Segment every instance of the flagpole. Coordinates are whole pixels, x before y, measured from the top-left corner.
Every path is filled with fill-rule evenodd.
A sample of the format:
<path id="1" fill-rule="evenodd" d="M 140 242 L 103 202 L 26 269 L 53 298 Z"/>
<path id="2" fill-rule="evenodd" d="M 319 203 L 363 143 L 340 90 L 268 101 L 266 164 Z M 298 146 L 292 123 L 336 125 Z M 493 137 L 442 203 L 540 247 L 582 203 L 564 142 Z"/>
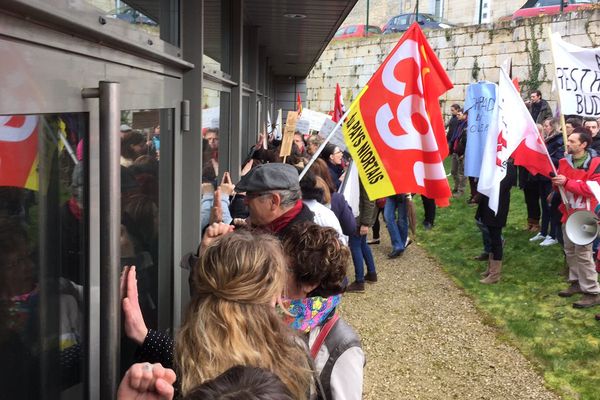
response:
<path id="1" fill-rule="evenodd" d="M 330 140 L 333 136 L 338 128 L 343 122 L 352 109 L 352 107 L 350 107 L 338 121 L 335 126 L 330 133 L 319 147 L 299 176 L 299 180 L 301 180 L 307 172 L 310 167 L 315 161 L 318 157 L 326 145 Z"/>
<path id="2" fill-rule="evenodd" d="M 542 137 L 538 129 L 538 136 L 544 144 L 543 148 L 544 146 L 545 153 L 549 161 L 552 168 L 552 172 L 556 177 L 558 174 L 556 168 L 548 152 L 545 142 Z M 563 202 L 568 209 L 568 203 L 564 189 L 564 187 L 560 186 L 558 188 Z"/>
<path id="3" fill-rule="evenodd" d="M 557 101 L 560 112 L 560 118 L 563 140 L 564 141 L 565 153 L 568 151 L 567 146 L 567 141 L 568 141 L 566 129 L 566 125 L 564 115 L 562 111 L 560 96 L 560 90 L 558 87 L 558 82 L 556 82 L 556 74 L 554 44 L 552 38 L 552 31 L 550 25 L 548 28 L 548 35 L 552 57 L 552 62 L 554 73 L 554 77 L 556 86 L 558 93 L 558 101 Z M 569 209 L 569 204 L 567 200 L 566 194 L 563 185 L 558 187 L 561 198 L 567 209 Z M 557 176 L 558 174 L 556 169 L 551 159 L 550 159 L 554 175 Z M 546 154 L 550 157 L 546 148 Z"/>
<path id="4" fill-rule="evenodd" d="M 558 83 L 556 80 L 556 73 L 554 45 L 552 38 L 552 32 L 551 27 L 548 27 L 548 36 L 550 44 L 550 48 L 552 55 L 552 62 L 554 73 L 554 80 L 558 93 L 558 99 L 557 101 L 560 112 L 560 120 L 565 150 L 567 153 L 567 143 L 568 139 L 566 129 L 566 124 L 564 116 L 562 109 L 560 95 L 560 90 L 558 87 Z"/>

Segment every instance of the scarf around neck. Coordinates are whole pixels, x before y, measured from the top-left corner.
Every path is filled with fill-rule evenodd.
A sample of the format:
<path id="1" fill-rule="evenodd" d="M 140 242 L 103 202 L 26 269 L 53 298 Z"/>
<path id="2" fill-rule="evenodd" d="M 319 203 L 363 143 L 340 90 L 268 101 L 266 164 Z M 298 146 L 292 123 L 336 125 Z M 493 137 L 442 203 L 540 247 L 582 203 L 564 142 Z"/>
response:
<path id="1" fill-rule="evenodd" d="M 341 300 L 342 294 L 324 298 L 319 296 L 293 300 L 285 299 L 282 302 L 282 307 L 289 312 L 282 315 L 285 323 L 294 329 L 307 334 L 312 329 L 323 324 L 335 310 Z"/>
<path id="2" fill-rule="evenodd" d="M 267 225 L 265 228 L 271 232 L 276 233 L 280 231 L 284 228 L 301 212 L 303 204 L 301 200 L 298 200 L 296 204 L 289 210 Z"/>

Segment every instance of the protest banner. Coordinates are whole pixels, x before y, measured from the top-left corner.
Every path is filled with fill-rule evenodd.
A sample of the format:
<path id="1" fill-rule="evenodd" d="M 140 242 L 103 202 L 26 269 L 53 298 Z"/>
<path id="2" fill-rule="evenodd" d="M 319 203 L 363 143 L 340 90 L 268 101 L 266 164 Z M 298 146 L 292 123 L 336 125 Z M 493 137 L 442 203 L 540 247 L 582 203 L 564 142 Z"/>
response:
<path id="1" fill-rule="evenodd" d="M 574 114 L 587 117 L 600 118 L 600 48 L 584 48 L 565 42 L 558 33 L 551 33 L 550 38 L 554 62 L 555 79 L 559 93 L 561 112 L 564 115 Z"/>
<path id="2" fill-rule="evenodd" d="M 298 112 L 293 111 L 289 111 L 287 115 L 286 123 L 284 128 L 282 141 L 280 151 L 280 157 L 286 157 L 290 155 L 297 121 L 298 121 Z"/>
<path id="3" fill-rule="evenodd" d="M 491 82 L 481 81 L 481 82 L 470 84 L 467 89 L 464 107 L 465 112 L 468 112 L 467 140 L 465 154 L 464 176 L 479 177 L 483 154 L 485 146 L 487 135 L 495 106 L 497 85 Z"/>
<path id="4" fill-rule="evenodd" d="M 416 22 L 407 31 L 351 105 L 343 124 L 343 131 L 348 149 L 357 165 L 361 180 L 371 200 L 399 193 L 419 193 L 434 199 L 439 206 L 448 206 L 451 193 L 442 162 L 448 152 L 443 121 L 439 104 L 439 97 L 453 86 L 419 26 Z"/>

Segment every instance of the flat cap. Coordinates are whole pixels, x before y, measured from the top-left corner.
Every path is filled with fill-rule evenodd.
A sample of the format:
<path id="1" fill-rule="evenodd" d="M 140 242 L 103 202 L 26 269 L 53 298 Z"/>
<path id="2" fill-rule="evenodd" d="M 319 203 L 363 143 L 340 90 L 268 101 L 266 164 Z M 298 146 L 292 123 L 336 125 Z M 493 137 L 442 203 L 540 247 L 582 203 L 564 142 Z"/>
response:
<path id="1" fill-rule="evenodd" d="M 273 190 L 300 190 L 299 179 L 299 175 L 296 168 L 290 165 L 281 163 L 270 163 L 263 164 L 251 169 L 239 182 L 235 187 L 236 192 L 263 192 Z"/>

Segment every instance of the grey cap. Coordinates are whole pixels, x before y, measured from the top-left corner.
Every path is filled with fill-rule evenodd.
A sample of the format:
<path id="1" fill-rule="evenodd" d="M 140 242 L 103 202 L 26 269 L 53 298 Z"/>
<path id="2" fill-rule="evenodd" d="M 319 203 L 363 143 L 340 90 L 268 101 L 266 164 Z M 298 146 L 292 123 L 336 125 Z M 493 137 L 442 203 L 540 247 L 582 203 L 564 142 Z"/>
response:
<path id="1" fill-rule="evenodd" d="M 123 125 L 120 125 L 120 131 L 123 132 L 127 132 L 132 131 L 132 129 L 129 125 L 125 124 L 121 124 Z"/>
<path id="2" fill-rule="evenodd" d="M 281 163 L 270 163 L 263 164 L 251 169 L 239 182 L 235 187 L 236 192 L 263 192 L 273 190 L 300 190 L 299 179 L 299 175 L 296 168 L 290 165 Z"/>

